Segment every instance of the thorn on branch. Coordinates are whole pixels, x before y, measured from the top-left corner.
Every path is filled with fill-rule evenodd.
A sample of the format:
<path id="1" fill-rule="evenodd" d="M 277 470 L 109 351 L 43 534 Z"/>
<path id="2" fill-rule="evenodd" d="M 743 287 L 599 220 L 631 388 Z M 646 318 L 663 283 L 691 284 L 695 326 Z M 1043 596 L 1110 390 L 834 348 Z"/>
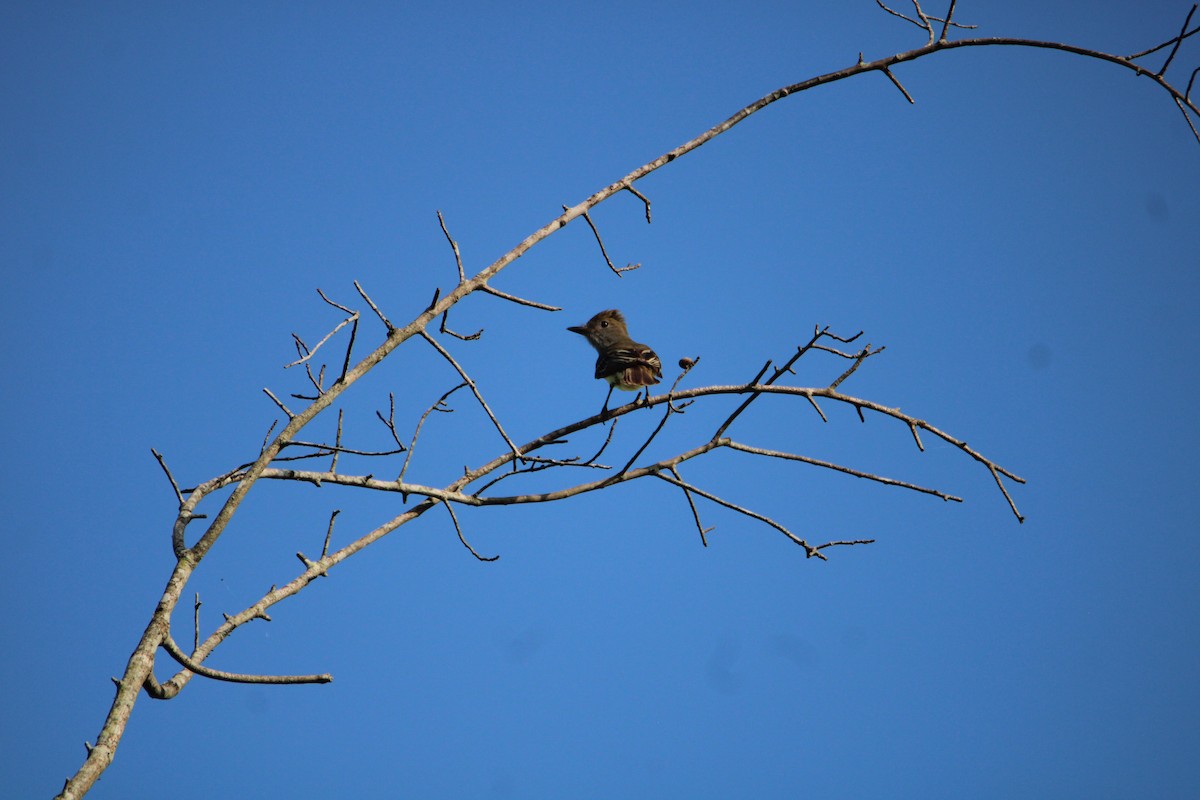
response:
<path id="1" fill-rule="evenodd" d="M 317 570 L 317 574 L 322 577 L 327 577 L 327 566 L 324 566 L 307 558 L 302 552 L 297 552 L 296 555 L 299 560 L 303 563 L 307 570 Z"/>

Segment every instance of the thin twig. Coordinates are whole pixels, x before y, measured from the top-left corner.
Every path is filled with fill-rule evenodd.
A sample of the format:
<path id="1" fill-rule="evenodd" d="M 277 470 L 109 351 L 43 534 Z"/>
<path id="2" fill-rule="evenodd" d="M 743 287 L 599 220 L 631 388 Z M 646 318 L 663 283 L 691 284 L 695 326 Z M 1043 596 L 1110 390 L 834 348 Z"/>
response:
<path id="1" fill-rule="evenodd" d="M 438 343 L 426 331 L 422 330 L 418 333 L 447 360 L 454 368 L 473 393 L 487 415 L 510 448 L 513 454 L 518 459 L 522 453 L 512 441 L 501 425 L 480 393 L 475 383 L 447 350 Z"/>
<path id="2" fill-rule="evenodd" d="M 339 408 L 337 425 L 335 437 L 335 444 L 329 471 L 336 472 L 339 458 L 342 451 L 341 443 L 343 430 L 344 409 Z"/>
<path id="3" fill-rule="evenodd" d="M 272 399 L 275 403 L 285 414 L 289 419 L 293 419 L 295 416 L 269 389 L 264 387 L 263 390 L 266 395 Z"/>
<path id="4" fill-rule="evenodd" d="M 384 324 L 387 330 L 389 336 L 396 330 L 395 326 L 391 323 L 365 291 L 356 279 L 353 284 L 360 295 L 369 305 L 377 316 Z"/>
<path id="5" fill-rule="evenodd" d="M 602 254 L 608 266 L 618 277 L 623 277 L 622 273 L 639 268 L 642 264 L 628 264 L 622 268 L 617 268 L 608 256 L 605 246 L 599 233 L 588 212 L 586 210 L 581 214 L 591 229 L 599 245 Z M 567 210 L 566 205 L 563 210 Z"/>
<path id="6" fill-rule="evenodd" d="M 900 12 L 894 10 L 885 5 L 881 0 L 875 0 L 877 5 L 887 13 L 905 20 L 917 26 L 927 30 L 929 29 L 927 25 L 923 25 L 916 20 L 911 18 Z"/>
<path id="7" fill-rule="evenodd" d="M 882 70 L 895 86 L 899 89 L 910 104 L 915 104 L 915 102 L 909 93 L 891 71 L 888 67 L 883 67 Z"/>
<path id="8" fill-rule="evenodd" d="M 815 547 L 817 551 L 830 547 L 837 546 L 849 546 L 875 543 L 876 539 L 862 539 L 860 540 L 849 540 L 831 541 Z"/>
<path id="9" fill-rule="evenodd" d="M 439 209 L 436 213 L 442 230 L 452 249 L 455 259 L 460 283 L 464 282 L 466 279 L 463 265 L 458 245 L 449 233 L 441 211 Z"/>
<path id="10" fill-rule="evenodd" d="M 270 426 L 264 437 L 260 451 L 260 455 L 266 450 L 271 439 L 271 435 L 278 423 L 278 419 L 272 421 Z"/>
<path id="11" fill-rule="evenodd" d="M 326 537 L 325 537 L 321 554 L 321 559 L 325 559 L 328 554 L 328 550 L 332 535 L 336 518 L 341 512 L 340 508 L 332 511 L 328 524 Z"/>
<path id="12" fill-rule="evenodd" d="M 1198 143 L 1200 143 L 1200 132 L 1198 132 L 1196 127 L 1183 103 L 1178 98 L 1174 98 L 1176 103 L 1184 117 Z"/>
<path id="13" fill-rule="evenodd" d="M 331 674 L 297 675 L 257 675 L 232 673 L 208 668 L 194 661 L 181 650 L 168 633 L 161 642 L 164 649 L 185 668 L 196 674 L 216 680 L 239 683 L 262 684 L 290 684 L 327 683 L 333 680 Z"/>
<path id="14" fill-rule="evenodd" d="M 296 460 L 303 458 L 321 457 L 337 453 L 370 457 L 384 457 L 398 454 L 405 451 L 404 445 L 400 445 L 397 449 L 381 451 L 370 451 L 336 445 L 325 444 L 298 440 L 293 440 L 284 444 L 284 448 L 293 447 L 305 447 L 318 449 L 318 453 L 303 456 L 277 459 L 277 461 Z"/>
<path id="15" fill-rule="evenodd" d="M 403 482 L 404 477 L 415 449 L 418 437 L 426 420 L 432 412 L 437 411 L 443 413 L 452 413 L 453 409 L 445 408 L 445 402 L 453 393 L 467 385 L 464 381 L 446 392 L 423 413 L 417 424 L 407 449 L 407 455 L 397 478 L 397 482 Z"/>
<path id="16" fill-rule="evenodd" d="M 499 555 L 488 557 L 481 556 L 471 545 L 465 538 L 463 534 L 457 518 L 450 502 L 443 503 L 449 513 L 460 541 L 479 561 L 488 562 L 493 562 L 499 559 Z"/>
<path id="17" fill-rule="evenodd" d="M 1178 35 L 1175 39 L 1174 45 L 1171 51 L 1163 65 L 1156 75 L 1161 78 L 1165 73 L 1179 48 L 1182 42 L 1187 29 L 1188 24 L 1197 8 L 1195 3 L 1188 13 Z"/>
<path id="18" fill-rule="evenodd" d="M 626 182 L 622 188 L 638 197 L 643 202 L 645 210 L 645 218 L 647 223 L 651 225 L 651 204 L 648 198 L 634 187 L 632 183 Z"/>
<path id="19" fill-rule="evenodd" d="M 194 608 L 194 643 L 193 652 L 199 649 L 199 640 L 200 626 L 199 613 L 201 604 L 199 591 L 195 593 Z"/>
<path id="20" fill-rule="evenodd" d="M 999 474 L 1002 470 L 995 465 L 989 462 L 987 465 L 994 479 L 1017 519 L 1019 523 L 1024 523 L 1024 517 L 1019 512 L 1015 504 L 1003 483 Z M 1010 473 L 1005 472 L 1009 477 L 1013 477 Z"/>
<path id="21" fill-rule="evenodd" d="M 821 408 L 817 403 L 815 398 L 810 394 L 806 396 L 812 406 L 820 416 L 823 422 L 828 423 L 828 420 Z"/>
<path id="22" fill-rule="evenodd" d="M 396 444 L 403 450 L 404 446 L 401 442 L 397 433 L 395 423 L 395 400 L 393 392 L 389 392 L 389 414 L 386 420 L 378 410 L 375 411 L 377 418 L 388 428 L 391 435 Z"/>
<path id="23" fill-rule="evenodd" d="M 829 332 L 829 326 L 814 326 L 814 332 L 812 338 L 805 344 L 797 348 L 797 352 L 766 381 L 766 385 L 772 385 L 782 376 L 792 371 L 792 366 L 810 350 L 815 347 L 844 357 L 851 358 L 855 357 L 830 348 L 826 348 L 817 344 L 820 339 L 826 337 L 845 343 L 850 343 L 856 340 L 862 335 L 862 330 L 850 337 L 842 337 Z M 713 435 L 712 439 L 719 439 L 738 416 L 759 396 L 760 392 L 754 392 L 735 409 L 733 413 L 725 420 Z M 756 385 L 769 367 L 772 362 L 768 360 L 750 385 Z"/>
<path id="24" fill-rule="evenodd" d="M 478 340 L 484 331 L 483 327 L 473 334 L 463 335 L 452 330 L 447 327 L 448 314 L 448 310 L 442 314 L 439 328 L 439 332 L 449 335 L 462 341 L 471 341 Z"/>
<path id="25" fill-rule="evenodd" d="M 934 42 L 934 33 L 932 24 L 929 17 L 924 12 L 920 5 L 919 0 L 911 0 L 917 14 L 922 21 L 921 27 L 928 31 L 929 38 L 927 43 L 931 46 Z"/>
<path id="26" fill-rule="evenodd" d="M 874 351 L 871 351 L 869 342 L 855 357 L 854 363 L 835 380 L 829 386 L 830 389 L 835 389 L 847 378 L 856 371 L 866 358 L 882 352 L 885 348 L 881 347 Z"/>
<path id="27" fill-rule="evenodd" d="M 342 370 L 337 382 L 339 384 L 344 383 L 349 370 L 352 356 L 352 351 L 356 340 L 357 330 L 359 323 L 359 317 L 358 312 L 354 312 L 354 317 L 351 328 L 343 361 Z"/>
<path id="28" fill-rule="evenodd" d="M 800 462 L 846 474 L 851 476 L 934 496 L 946 501 L 963 502 L 962 498 L 939 490 L 858 470 L 835 463 L 801 455 L 755 447 L 727 440 L 725 446 L 734 450 L 756 455 Z"/>
<path id="29" fill-rule="evenodd" d="M 151 447 L 151 451 L 168 479 L 171 485 L 180 507 L 184 506 L 184 500 L 179 487 L 170 470 L 165 463 L 164 457 L 155 449 Z"/>
<path id="30" fill-rule="evenodd" d="M 706 534 L 715 528 L 715 525 L 708 528 L 703 527 L 695 504 L 690 490 L 685 487 L 680 487 L 688 503 L 704 548 L 708 546 Z M 669 471 L 683 484 L 683 480 L 676 467 L 672 466 Z"/>
<path id="31" fill-rule="evenodd" d="M 664 481 L 688 490 L 715 503 L 762 522 L 774 528 L 782 533 L 795 543 L 804 548 L 809 558 L 815 556 L 825 560 L 824 556 L 815 548 L 781 524 L 768 517 L 733 503 L 675 477 L 665 475 L 660 471 L 652 474 Z"/>
<path id="32" fill-rule="evenodd" d="M 291 333 L 302 357 L 283 366 L 285 369 L 308 362 L 324 344 L 330 340 L 336 333 L 348 324 L 358 320 L 358 312 L 354 311 L 346 318 L 341 321 L 320 340 L 313 348 L 309 349 L 296 333 Z M 333 303 L 326 298 L 326 302 Z"/>
<path id="33" fill-rule="evenodd" d="M 649 446 L 663 428 L 670 416 L 674 413 L 678 413 L 671 402 L 671 393 L 667 394 L 666 411 L 655 428 L 624 466 L 613 476 L 609 480 L 614 480 L 619 478 L 623 474 L 627 472 L 634 463 Z M 649 402 L 648 389 L 646 402 Z"/>
<path id="34" fill-rule="evenodd" d="M 519 304 L 549 311 L 561 311 L 562 308 L 530 300 L 513 295 L 494 288 L 486 283 L 479 288 L 486 293 Z"/>
<path id="35" fill-rule="evenodd" d="M 955 10 L 956 0 L 951 0 L 950 5 L 943 23 L 943 27 L 939 37 L 939 41 L 945 42 L 947 38 L 947 34 Z"/>

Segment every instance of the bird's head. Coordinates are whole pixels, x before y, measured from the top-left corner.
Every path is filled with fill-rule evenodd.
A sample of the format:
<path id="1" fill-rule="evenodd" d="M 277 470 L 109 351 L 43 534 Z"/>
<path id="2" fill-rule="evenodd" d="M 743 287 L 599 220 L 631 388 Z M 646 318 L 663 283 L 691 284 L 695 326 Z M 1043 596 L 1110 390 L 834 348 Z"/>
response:
<path id="1" fill-rule="evenodd" d="M 628 337 L 626 322 L 620 311 L 612 309 L 599 312 L 583 326 L 569 326 L 568 330 L 584 336 L 597 349 L 610 342 Z"/>

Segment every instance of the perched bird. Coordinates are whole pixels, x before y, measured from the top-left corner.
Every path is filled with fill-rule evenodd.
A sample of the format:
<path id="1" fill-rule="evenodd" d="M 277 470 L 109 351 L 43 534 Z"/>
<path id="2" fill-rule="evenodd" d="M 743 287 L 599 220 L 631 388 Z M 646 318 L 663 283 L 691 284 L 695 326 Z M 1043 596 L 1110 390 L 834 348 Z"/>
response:
<path id="1" fill-rule="evenodd" d="M 570 326 L 567 330 L 583 335 L 598 352 L 594 378 L 606 380 L 610 387 L 603 410 L 607 410 L 607 404 L 614 388 L 626 391 L 636 391 L 658 383 L 662 376 L 660 359 L 649 346 L 634 341 L 629 335 L 624 317 L 617 309 L 600 311 L 583 326 Z"/>

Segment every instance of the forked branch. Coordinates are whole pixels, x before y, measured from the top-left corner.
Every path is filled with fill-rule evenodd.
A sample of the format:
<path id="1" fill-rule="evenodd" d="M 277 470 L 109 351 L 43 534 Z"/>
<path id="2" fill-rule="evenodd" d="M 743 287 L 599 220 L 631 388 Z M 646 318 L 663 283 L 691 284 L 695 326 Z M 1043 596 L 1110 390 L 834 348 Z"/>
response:
<path id="1" fill-rule="evenodd" d="M 793 94 L 863 74 L 882 71 L 912 102 L 912 96 L 896 76 L 898 65 L 953 49 L 1003 46 L 1054 50 L 1117 66 L 1149 80 L 1173 100 L 1199 143 L 1196 121 L 1200 113 L 1191 91 L 1198 71 L 1192 70 L 1183 91 L 1167 78 L 1184 42 L 1197 33 L 1190 11 L 1179 33 L 1134 55 L 1120 55 L 1071 44 L 1010 37 L 949 39 L 949 31 L 971 27 L 955 22 L 956 3 L 952 0 L 944 17 L 932 16 L 913 0 L 913 16 L 880 5 L 887 13 L 903 18 L 927 33 L 924 46 L 871 61 L 861 60 L 845 68 L 780 87 L 703 132 L 623 176 L 555 216 L 471 277 L 441 215 L 438 219 L 454 253 L 457 281 L 449 293 L 434 292 L 434 301 L 404 325 L 393 324 L 356 280 L 353 286 L 384 325 L 384 337 L 365 356 L 353 353 L 360 314 L 321 295 L 324 301 L 347 315 L 312 348 L 296 336 L 297 364 L 304 364 L 317 393 L 294 411 L 268 390 L 264 390 L 286 418 L 282 427 L 273 426 L 253 462 L 183 491 L 157 455 L 180 505 L 171 535 L 177 562 L 117 685 L 117 692 L 100 733 L 80 769 L 65 783 L 60 798 L 81 798 L 109 766 L 141 690 L 161 699 L 176 696 L 210 652 L 240 625 L 267 617 L 266 609 L 297 592 L 336 565 L 440 503 L 446 504 L 456 531 L 467 544 L 452 504 L 483 506 L 549 501 L 647 477 L 659 478 L 684 492 L 703 542 L 708 531 L 700 523 L 694 497 L 702 497 L 777 528 L 818 558 L 829 547 L 863 543 L 870 539 L 840 539 L 814 546 L 771 518 L 737 505 L 681 478 L 679 464 L 723 448 L 758 456 L 804 463 L 957 502 L 956 495 L 813 458 L 735 443 L 724 434 L 759 396 L 770 393 L 802 398 L 826 418 L 817 401 L 850 405 L 861 418 L 866 410 L 897 420 L 920 441 L 920 432 L 942 439 L 989 470 L 1017 519 L 1022 519 L 1003 479 L 1023 483 L 1019 477 L 932 425 L 881 404 L 842 393 L 839 384 L 876 351 L 842 352 L 820 340 L 839 341 L 822 329 L 784 365 L 770 374 L 770 362 L 748 383 L 673 391 L 556 429 L 518 448 L 483 401 L 481 392 L 452 357 L 430 335 L 428 327 L 473 293 L 480 292 L 524 306 L 556 311 L 557 306 L 526 300 L 493 288 L 488 282 L 535 246 L 581 217 L 591 226 L 590 210 L 619 192 L 629 192 L 642 201 L 649 222 L 650 202 L 634 185 L 643 178 L 727 132 L 752 115 Z M 340 400 L 342 394 L 385 358 L 414 337 L 424 337 L 453 366 L 481 404 L 509 450 L 440 489 L 407 482 L 403 467 L 397 480 L 385 481 L 370 475 L 347 475 L 331 467 L 327 472 L 286 469 L 279 466 L 284 448 L 299 445 L 298 433 Z M 257 482 L 262 478 L 338 484 L 424 497 L 412 507 L 332 553 L 325 547 L 319 560 L 304 560 L 304 570 L 283 586 L 273 587 L 257 602 L 229 618 L 195 647 L 179 674 L 160 685 L 152 671 L 159 648 L 178 651 L 170 635 L 171 617 L 193 572 L 228 529 L 233 517 Z M 659 440 L 648 438 L 639 454 L 615 476 L 542 493 L 501 496 L 490 495 L 505 474 L 529 474 L 565 466 L 603 469 L 598 457 L 546 459 L 533 455 L 542 447 L 564 444 L 575 433 L 660 404 L 682 403 L 720 394 L 742 395 L 743 401 L 706 442 L 645 464 L 635 463 Z M 830 385 L 819 387 L 781 386 L 778 382 L 805 353 L 819 350 L 851 360 L 854 364 Z M 324 370 L 307 370 L 316 353 L 346 328 L 350 329 L 339 378 L 326 386 Z M 212 516 L 198 512 L 198 504 L 219 489 L 229 489 Z M 353 452 L 343 446 L 340 427 L 333 446 L 316 450 L 313 456 Z M 1139 60 L 1161 50 L 1169 50 L 1159 69 L 1142 66 Z M 591 227 L 605 259 L 617 274 L 595 226 Z M 208 523 L 189 540 L 190 525 L 199 519 Z M 390 458 L 369 447 L 357 451 Z M 667 409 L 659 427 L 674 414 Z"/>

